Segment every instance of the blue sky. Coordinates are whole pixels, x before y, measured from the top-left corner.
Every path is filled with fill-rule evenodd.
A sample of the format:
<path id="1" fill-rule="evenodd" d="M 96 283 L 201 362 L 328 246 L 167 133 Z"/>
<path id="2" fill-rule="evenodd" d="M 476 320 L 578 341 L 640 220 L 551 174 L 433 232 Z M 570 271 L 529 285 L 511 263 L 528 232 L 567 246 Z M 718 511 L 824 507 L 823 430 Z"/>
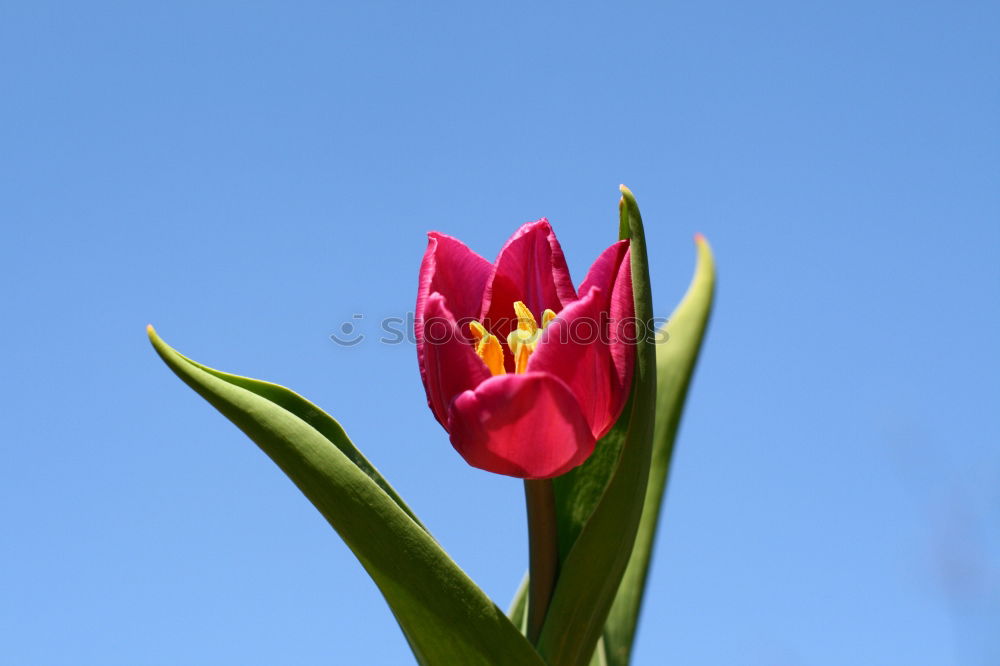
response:
<path id="1" fill-rule="evenodd" d="M 449 232 L 491 258 L 518 224 L 547 215 L 556 228 L 576 280 L 616 233 L 617 185 L 633 188 L 647 222 L 657 314 L 665 317 L 684 290 L 693 264 L 692 233 L 707 234 L 721 269 L 717 307 L 684 420 L 635 658 L 636 665 L 996 664 L 998 643 L 989 633 L 1000 619 L 1000 358 L 1000 149 L 999 10 L 990 2 L 773 2 L 680 3 L 85 3 L 0 3 L 0 269 L 4 290 L 2 402 L 6 419 L 0 476 L 0 664 L 410 664 L 408 649 L 381 597 L 335 534 L 262 453 L 160 364 L 144 337 L 147 322 L 184 353 L 215 367 L 288 385 L 329 410 L 484 590 L 505 607 L 526 565 L 521 484 L 466 467 L 426 407 L 411 345 L 337 347 L 328 337 L 357 313 L 362 332 L 412 309 L 426 230 Z"/>

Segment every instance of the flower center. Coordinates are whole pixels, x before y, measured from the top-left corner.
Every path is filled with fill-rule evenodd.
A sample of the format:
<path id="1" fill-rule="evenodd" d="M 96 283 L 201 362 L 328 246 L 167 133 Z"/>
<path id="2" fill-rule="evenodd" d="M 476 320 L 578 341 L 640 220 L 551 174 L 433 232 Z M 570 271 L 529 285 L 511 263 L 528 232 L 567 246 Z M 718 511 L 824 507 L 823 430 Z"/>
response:
<path id="1" fill-rule="evenodd" d="M 515 373 L 526 373 L 528 361 L 538 344 L 543 330 L 557 316 L 553 310 L 547 308 L 543 313 L 540 327 L 532 313 L 522 301 L 515 301 L 513 306 L 517 319 L 517 326 L 507 337 L 508 346 L 515 360 Z M 483 325 L 478 322 L 470 322 L 471 332 L 476 341 L 475 351 L 488 367 L 492 375 L 506 374 L 503 349 L 498 338 L 487 331 Z"/>

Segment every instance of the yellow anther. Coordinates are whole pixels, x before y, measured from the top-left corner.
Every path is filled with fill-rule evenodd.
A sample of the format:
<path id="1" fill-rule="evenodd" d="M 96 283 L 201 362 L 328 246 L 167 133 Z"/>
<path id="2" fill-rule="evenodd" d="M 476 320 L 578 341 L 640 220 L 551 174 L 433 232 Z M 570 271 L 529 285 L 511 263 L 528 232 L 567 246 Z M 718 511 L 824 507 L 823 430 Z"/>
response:
<path id="1" fill-rule="evenodd" d="M 542 319 L 541 328 L 545 329 L 550 322 L 556 317 L 556 313 L 550 309 L 546 309 L 542 315 Z"/>
<path id="2" fill-rule="evenodd" d="M 521 329 L 514 329 L 508 336 L 507 340 L 509 348 L 515 360 L 515 372 L 520 373 L 525 372 L 528 359 L 533 349 L 533 335 Z"/>
<path id="3" fill-rule="evenodd" d="M 482 324 L 476 321 L 469 322 L 470 331 L 477 342 L 481 341 L 485 337 L 490 335 Z"/>
<path id="4" fill-rule="evenodd" d="M 513 305 L 518 322 L 518 330 L 526 332 L 530 335 L 534 335 L 538 329 L 537 323 L 532 313 L 522 301 L 515 301 Z"/>
<path id="5" fill-rule="evenodd" d="M 506 374 L 506 370 L 504 366 L 504 352 L 497 336 L 489 335 L 488 338 L 484 338 L 477 347 L 476 352 L 488 367 L 492 375 L 501 375 Z"/>
<path id="6" fill-rule="evenodd" d="M 477 343 L 475 349 L 476 353 L 483 361 L 493 375 L 501 375 L 505 373 L 503 349 L 497 337 L 491 334 L 478 322 L 469 322 L 470 330 Z"/>
<path id="7" fill-rule="evenodd" d="M 521 344 L 516 347 L 517 351 L 513 353 L 515 357 L 515 373 L 526 373 L 528 361 L 533 350 L 528 344 Z"/>

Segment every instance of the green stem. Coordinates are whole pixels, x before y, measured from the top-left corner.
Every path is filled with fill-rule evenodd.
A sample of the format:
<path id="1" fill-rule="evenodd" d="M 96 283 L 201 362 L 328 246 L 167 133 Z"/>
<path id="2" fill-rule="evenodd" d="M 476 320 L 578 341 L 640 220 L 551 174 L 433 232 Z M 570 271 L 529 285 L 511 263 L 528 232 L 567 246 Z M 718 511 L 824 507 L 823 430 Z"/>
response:
<path id="1" fill-rule="evenodd" d="M 529 545 L 529 575 L 527 637 L 534 644 L 539 638 L 555 585 L 558 571 L 558 555 L 555 499 L 552 481 L 548 479 L 534 480 L 526 479 L 524 483 L 527 514 Z"/>

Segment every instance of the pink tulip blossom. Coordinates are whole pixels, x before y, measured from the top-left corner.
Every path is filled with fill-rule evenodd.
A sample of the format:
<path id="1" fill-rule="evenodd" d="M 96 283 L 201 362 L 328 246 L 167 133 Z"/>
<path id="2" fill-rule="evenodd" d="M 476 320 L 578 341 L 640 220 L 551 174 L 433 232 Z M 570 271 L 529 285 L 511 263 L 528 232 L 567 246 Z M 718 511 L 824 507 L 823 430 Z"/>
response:
<path id="1" fill-rule="evenodd" d="M 432 231 L 420 270 L 415 323 L 419 367 L 431 410 L 450 435 L 451 443 L 471 466 L 497 473 L 531 480 L 559 476 L 585 461 L 592 454 L 596 441 L 608 432 L 620 415 L 630 391 L 635 354 L 634 344 L 621 333 L 635 319 L 628 240 L 614 243 L 599 256 L 578 289 L 574 288 L 562 250 L 547 219 L 524 225 L 513 234 L 492 264 L 452 237 Z"/>

